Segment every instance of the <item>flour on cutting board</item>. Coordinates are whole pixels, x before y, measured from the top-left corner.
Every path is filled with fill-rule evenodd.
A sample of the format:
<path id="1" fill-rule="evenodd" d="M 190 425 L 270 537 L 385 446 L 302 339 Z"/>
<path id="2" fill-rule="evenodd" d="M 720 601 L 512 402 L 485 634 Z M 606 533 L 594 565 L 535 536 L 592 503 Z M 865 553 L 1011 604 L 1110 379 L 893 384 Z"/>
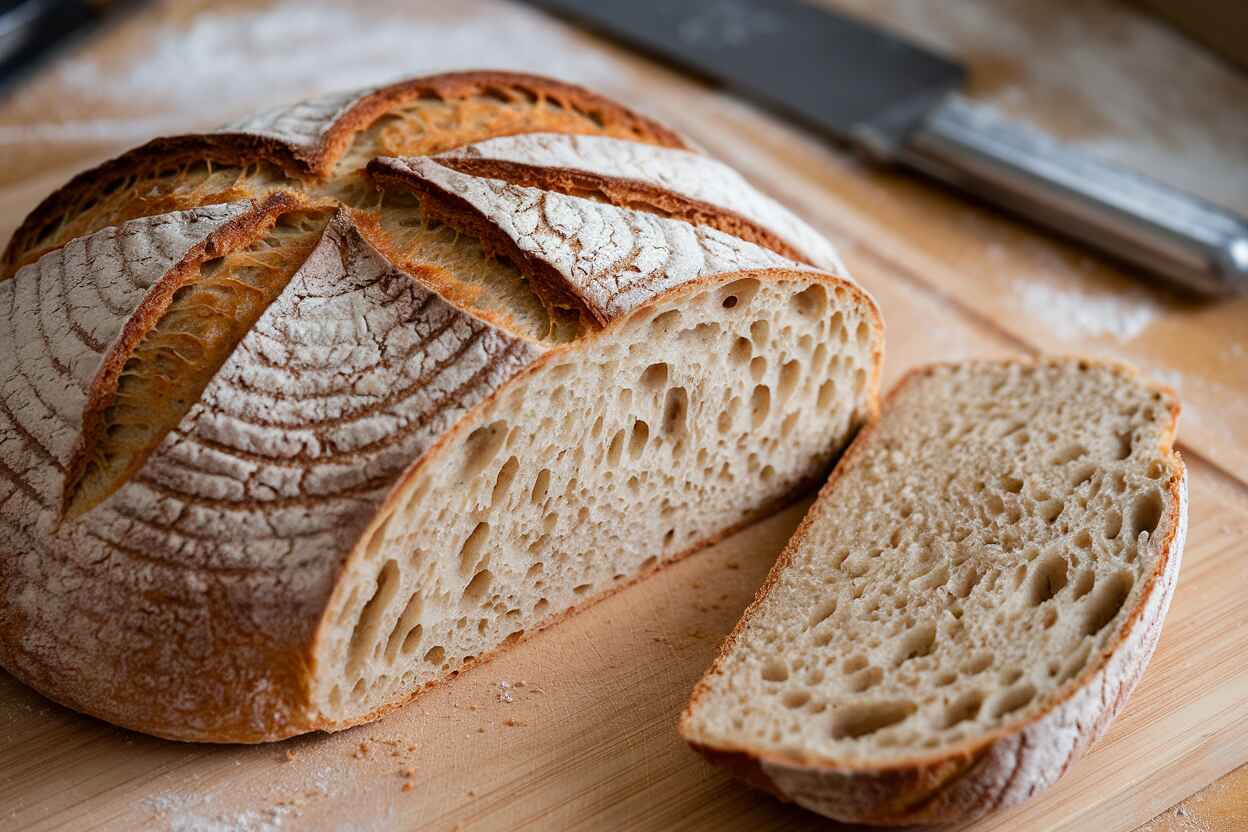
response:
<path id="1" fill-rule="evenodd" d="M 432 72 L 480 68 L 521 70 L 559 77 L 618 94 L 632 72 L 601 51 L 586 48 L 586 37 L 525 6 L 480 0 L 465 2 L 371 2 L 352 4 L 283 0 L 257 9 L 205 8 L 188 21 L 165 20 L 138 33 L 146 44 L 120 63 L 86 52 L 62 60 L 48 73 L 56 89 L 67 91 L 73 100 L 53 108 L 58 113 L 43 125 L 0 126 L 0 143 L 25 140 L 44 132 L 50 139 L 131 143 L 159 134 L 214 126 L 236 116 L 328 92 L 365 87 Z M 91 109 L 78 102 L 107 99 L 114 114 L 106 119 L 81 120 L 76 114 Z M 116 117 L 117 108 L 134 112 Z"/>
<path id="2" fill-rule="evenodd" d="M 1014 281 L 1012 285 L 1026 316 L 1044 325 L 1051 335 L 1063 340 L 1079 340 L 1089 338 L 1110 337 L 1120 341 L 1129 341 L 1141 334 L 1163 311 L 1149 294 L 1142 290 L 1116 289 L 1109 291 L 1094 291 L 1075 288 L 1061 288 L 1029 278 Z"/>

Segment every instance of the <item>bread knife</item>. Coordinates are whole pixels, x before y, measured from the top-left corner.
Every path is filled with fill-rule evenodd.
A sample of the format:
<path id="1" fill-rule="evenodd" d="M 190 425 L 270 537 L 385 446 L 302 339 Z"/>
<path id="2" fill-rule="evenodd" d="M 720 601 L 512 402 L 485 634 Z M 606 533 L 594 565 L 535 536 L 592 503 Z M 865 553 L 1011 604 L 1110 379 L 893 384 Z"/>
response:
<path id="1" fill-rule="evenodd" d="M 1029 126 L 1010 121 L 960 95 L 967 73 L 958 63 L 855 19 L 794 0 L 530 0 L 535 6 L 598 31 L 849 143 L 874 161 L 905 166 L 1087 244 L 1182 288 L 1206 295 L 1248 294 L 1248 219 L 1143 175 L 1097 160 Z"/>
<path id="2" fill-rule="evenodd" d="M 5 94 L 54 56 L 96 30 L 102 25 L 117 20 L 121 15 L 134 9 L 146 0 L 0 0 L 0 96 Z"/>

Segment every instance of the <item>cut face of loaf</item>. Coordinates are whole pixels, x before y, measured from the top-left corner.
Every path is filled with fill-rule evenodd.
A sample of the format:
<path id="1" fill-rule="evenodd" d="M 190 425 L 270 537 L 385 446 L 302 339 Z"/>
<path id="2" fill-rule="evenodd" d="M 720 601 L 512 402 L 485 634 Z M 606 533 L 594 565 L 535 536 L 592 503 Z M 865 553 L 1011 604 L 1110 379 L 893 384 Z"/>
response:
<path id="1" fill-rule="evenodd" d="M 486 653 L 734 529 L 811 485 L 864 417 L 872 344 L 860 313 L 843 295 L 796 275 L 757 275 L 696 287 L 634 315 L 586 345 L 552 352 L 532 372 L 462 421 L 445 449 L 408 475 L 377 515 L 360 553 L 340 579 L 318 640 L 312 701 L 327 719 L 352 722 L 458 669 Z"/>
<path id="2" fill-rule="evenodd" d="M 464 72 L 296 105 L 209 134 L 158 140 L 77 178 L 34 211 L 8 245 L 0 291 L 0 524 L 11 547 L 0 560 L 0 664 L 57 701 L 127 727 L 184 740 L 260 741 L 366 721 L 500 648 L 784 502 L 818 479 L 874 409 L 883 331 L 873 302 L 851 281 L 823 271 L 839 261 L 817 233 L 719 163 L 686 149 L 672 132 L 581 89 L 526 76 Z"/>
<path id="3" fill-rule="evenodd" d="M 1138 382 L 1133 370 L 1071 359 L 1039 362 L 983 362 L 926 368 L 911 373 L 887 399 L 882 417 L 853 444 L 692 698 L 679 728 L 695 749 L 777 795 L 838 820 L 882 824 L 937 823 L 967 818 L 1020 801 L 1052 783 L 1109 722 L 1128 697 L 1155 646 L 1178 572 L 1186 519 L 1186 472 L 1173 447 L 1178 406 L 1171 393 Z"/>

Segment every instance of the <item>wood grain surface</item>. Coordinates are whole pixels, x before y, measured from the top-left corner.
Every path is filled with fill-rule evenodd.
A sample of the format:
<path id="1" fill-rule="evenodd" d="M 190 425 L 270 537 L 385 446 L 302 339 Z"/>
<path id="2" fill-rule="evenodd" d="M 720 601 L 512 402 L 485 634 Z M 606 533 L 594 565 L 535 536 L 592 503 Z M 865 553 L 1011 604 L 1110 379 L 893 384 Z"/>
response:
<path id="1" fill-rule="evenodd" d="M 1211 830 L 1248 829 L 1248 760 L 1248 299 L 1203 304 L 1175 295 L 1100 258 L 919 180 L 866 167 L 833 145 L 723 94 L 520 7 L 500 3 L 366 2 L 342 4 L 282 2 L 159 3 L 46 69 L 0 107 L 0 236 L 6 237 L 35 202 L 72 173 L 153 135 L 206 127 L 254 109 L 319 92 L 429 71 L 480 66 L 529 69 L 589 84 L 665 119 L 793 208 L 839 244 L 850 268 L 881 304 L 888 330 L 887 384 L 918 362 L 982 355 L 1079 352 L 1130 360 L 1177 389 L 1185 405 L 1179 433 L 1191 476 L 1191 524 L 1180 582 L 1157 654 L 1138 690 L 1108 735 L 1051 790 L 1028 805 L 974 824 L 973 829 Z M 194 746 L 129 733 L 60 708 L 0 673 L 0 827 L 7 829 L 514 829 L 829 828 L 814 817 L 739 785 L 686 750 L 674 732 L 676 716 L 723 635 L 730 629 L 805 509 L 803 502 L 534 638 L 370 727 L 261 747 Z M 975 96 L 1106 156 L 1248 213 L 1248 108 L 1248 79 L 1134 8 L 1106 2 L 1054 5 L 1040 0 L 931 4 L 916 0 L 834 2 L 967 59 Z"/>

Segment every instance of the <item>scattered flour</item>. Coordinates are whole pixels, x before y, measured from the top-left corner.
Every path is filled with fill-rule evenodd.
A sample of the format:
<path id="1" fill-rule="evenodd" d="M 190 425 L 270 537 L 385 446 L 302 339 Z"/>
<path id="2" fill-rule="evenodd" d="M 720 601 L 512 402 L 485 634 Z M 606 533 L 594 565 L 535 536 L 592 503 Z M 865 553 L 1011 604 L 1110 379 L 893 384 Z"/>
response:
<path id="1" fill-rule="evenodd" d="M 151 21 L 137 20 L 128 35 L 144 42 L 119 59 L 87 49 L 61 60 L 18 100 L 19 108 L 46 116 L 42 123 L 0 124 L 0 146 L 45 136 L 51 140 L 132 144 L 158 134 L 215 126 L 234 117 L 327 92 L 353 89 L 434 72 L 484 68 L 523 70 L 559 77 L 618 94 L 633 73 L 603 51 L 586 48 L 586 37 L 523 5 L 486 0 L 455 2 L 365 0 L 349 4 L 279 0 L 261 8 L 205 8 L 189 18 L 167 12 Z M 92 102 L 107 103 L 108 118 L 82 119 Z M 48 97 L 33 95 L 40 86 L 67 98 L 49 107 Z"/>
<path id="2" fill-rule="evenodd" d="M 1096 293 L 1078 289 L 1063 289 L 1030 280 L 1013 281 L 1013 287 L 1026 315 L 1044 324 L 1051 334 L 1063 340 L 1077 340 L 1100 337 L 1110 337 L 1120 341 L 1130 341 L 1142 333 L 1163 311 L 1151 296 L 1142 290 L 1120 290 Z"/>

